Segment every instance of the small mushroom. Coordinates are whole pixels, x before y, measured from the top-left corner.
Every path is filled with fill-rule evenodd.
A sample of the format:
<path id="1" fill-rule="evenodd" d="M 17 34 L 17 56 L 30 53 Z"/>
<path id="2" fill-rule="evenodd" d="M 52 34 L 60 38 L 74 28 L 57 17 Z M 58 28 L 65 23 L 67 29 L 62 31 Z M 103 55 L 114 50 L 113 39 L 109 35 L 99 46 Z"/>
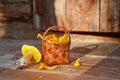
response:
<path id="1" fill-rule="evenodd" d="M 78 58 L 73 65 L 76 67 L 79 67 L 81 65 L 79 61 L 80 61 L 80 58 Z"/>
<path id="2" fill-rule="evenodd" d="M 38 49 L 36 47 L 28 45 L 23 45 L 22 47 L 22 51 L 23 57 L 22 57 L 18 60 L 17 60 L 15 64 L 16 64 L 16 68 L 20 68 L 18 69 L 23 68 L 27 66 L 32 63 L 36 63 L 40 62 L 42 56 Z"/>
<path id="3" fill-rule="evenodd" d="M 45 69 L 47 69 L 52 70 L 57 68 L 57 64 L 56 66 L 48 66 L 44 63 L 42 62 L 41 61 L 38 69 L 40 70 Z"/>

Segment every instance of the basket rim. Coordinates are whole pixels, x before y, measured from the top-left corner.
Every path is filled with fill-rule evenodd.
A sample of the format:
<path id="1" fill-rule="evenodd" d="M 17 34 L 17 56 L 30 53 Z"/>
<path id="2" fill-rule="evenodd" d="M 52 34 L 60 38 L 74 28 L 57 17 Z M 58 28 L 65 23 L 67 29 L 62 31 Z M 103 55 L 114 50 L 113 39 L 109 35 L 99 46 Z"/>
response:
<path id="1" fill-rule="evenodd" d="M 61 28 L 64 32 L 68 32 L 69 31 L 65 28 L 61 26 L 50 26 L 50 27 L 46 29 L 47 30 L 43 33 L 42 44 L 44 41 L 48 42 L 44 39 L 47 34 L 51 29 L 56 28 Z M 72 41 L 71 40 L 70 33 L 69 35 L 69 41 L 68 42 Z"/>

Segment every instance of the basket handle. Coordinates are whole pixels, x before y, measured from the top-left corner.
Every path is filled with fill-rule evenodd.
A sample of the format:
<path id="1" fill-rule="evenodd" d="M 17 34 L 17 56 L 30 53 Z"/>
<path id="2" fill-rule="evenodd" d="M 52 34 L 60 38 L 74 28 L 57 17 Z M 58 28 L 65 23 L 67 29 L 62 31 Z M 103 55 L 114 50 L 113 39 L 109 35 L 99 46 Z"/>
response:
<path id="1" fill-rule="evenodd" d="M 66 28 L 65 28 L 61 26 L 53 26 L 49 27 L 43 34 L 43 38 L 42 41 L 43 41 L 45 37 L 48 32 L 49 31 L 54 28 L 60 28 L 65 32 L 67 32 Z"/>

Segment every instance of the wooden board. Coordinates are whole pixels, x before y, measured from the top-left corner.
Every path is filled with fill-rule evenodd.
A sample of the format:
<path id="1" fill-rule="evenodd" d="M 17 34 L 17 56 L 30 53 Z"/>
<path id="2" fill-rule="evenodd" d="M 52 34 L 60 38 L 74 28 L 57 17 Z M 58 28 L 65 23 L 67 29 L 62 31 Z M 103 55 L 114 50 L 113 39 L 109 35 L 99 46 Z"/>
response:
<path id="1" fill-rule="evenodd" d="M 39 64 L 35 64 L 23 69 L 16 69 L 15 66 L 15 60 L 21 57 L 22 56 L 21 51 L 21 47 L 23 44 L 27 44 L 36 46 L 36 47 L 40 48 L 41 42 L 40 40 L 10 40 L 6 39 L 8 40 L 0 40 L 0 79 L 3 80 L 120 80 L 120 53 L 119 55 L 120 49 L 120 43 L 92 43 L 88 43 L 76 41 L 72 41 L 71 45 L 70 56 L 71 63 L 70 64 L 62 65 L 58 65 L 58 67 L 56 69 L 52 70 L 48 70 L 46 69 L 42 70 L 38 70 L 38 68 Z M 80 58 L 80 63 L 82 64 L 78 67 L 74 67 L 73 64 L 76 59 L 77 59 Z"/>
<path id="2" fill-rule="evenodd" d="M 22 22 L 21 18 L 26 19 L 28 19 L 30 16 L 31 15 L 30 4 L 29 0 L 26 1 L 22 0 L 1 0 L 0 3 L 0 22 L 10 21 L 13 20 L 13 21 L 16 20 L 14 21 L 18 20 L 16 21 L 21 20 Z"/>
<path id="3" fill-rule="evenodd" d="M 45 0 L 45 12 L 43 16 L 44 16 L 44 21 L 43 21 L 46 28 L 52 25 L 58 25 L 66 27 L 68 30 L 77 31 L 94 32 L 119 32 L 120 30 L 119 24 L 120 20 L 119 9 L 120 1 L 118 0 Z"/>
<path id="4" fill-rule="evenodd" d="M 99 31 L 99 0 L 70 0 L 72 1 L 67 0 L 67 12 L 66 10 L 67 14 L 67 21 L 66 19 L 67 23 L 67 27 L 70 28 L 72 27 L 72 31 L 96 31 L 94 32 Z"/>
<path id="5" fill-rule="evenodd" d="M 119 22 L 120 24 L 119 15 L 120 17 L 119 10 L 120 5 L 119 7 L 120 3 L 119 0 L 101 0 L 101 3 L 100 7 L 101 5 L 100 9 L 101 7 L 100 12 L 100 32 L 119 32 L 120 30 L 120 29 Z"/>
<path id="6" fill-rule="evenodd" d="M 55 0 L 53 3 L 52 1 L 50 2 L 54 5 L 50 5 L 50 3 L 46 6 L 49 6 L 50 10 L 49 8 L 50 11 L 48 13 L 44 13 L 48 15 L 45 17 L 49 16 L 51 17 L 50 19 L 46 19 L 50 21 L 50 23 L 49 24 L 47 23 L 45 24 L 51 25 L 52 23 L 53 25 L 53 19 L 56 21 L 57 25 L 63 26 L 67 28 L 69 30 L 73 29 L 71 30 L 74 31 L 99 31 L 99 1 L 97 0 L 83 0 L 85 1 L 81 0 Z M 48 9 L 47 7 L 46 11 Z M 51 18 L 53 17 L 55 17 L 55 18 Z M 48 1 L 50 0 L 45 0 Z M 53 6 L 52 8 L 50 7 Z"/>

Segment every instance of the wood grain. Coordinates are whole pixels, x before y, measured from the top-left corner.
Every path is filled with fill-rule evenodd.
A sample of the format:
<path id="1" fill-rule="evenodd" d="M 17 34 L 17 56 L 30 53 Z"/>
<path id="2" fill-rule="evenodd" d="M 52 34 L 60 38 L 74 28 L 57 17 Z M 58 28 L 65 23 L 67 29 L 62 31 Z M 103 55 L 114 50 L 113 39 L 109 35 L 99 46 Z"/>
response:
<path id="1" fill-rule="evenodd" d="M 119 0 L 101 0 L 101 4 L 100 7 L 101 5 L 100 16 L 100 32 L 119 32 L 120 27 L 119 26 Z"/>
<path id="2" fill-rule="evenodd" d="M 9 40 L 0 40 L 0 65 L 0 79 L 3 80 L 5 79 L 10 80 L 32 80 L 30 79 L 37 80 L 41 80 L 39 79 L 46 80 L 119 80 L 120 78 L 120 53 L 119 55 L 120 49 L 120 43 L 86 43 L 74 41 L 71 46 L 72 48 L 70 54 L 70 59 L 74 60 L 69 64 L 63 65 L 58 65 L 58 67 L 56 69 L 52 70 L 45 70 L 47 69 L 42 70 L 38 70 L 39 63 L 31 66 L 24 69 L 16 69 L 14 65 L 14 62 L 17 56 L 17 55 L 22 56 L 20 51 L 21 47 L 21 45 L 25 43 L 30 44 L 36 46 L 40 48 L 42 46 L 40 46 L 41 44 L 39 40 L 19 40 L 11 39 Z M 73 64 L 76 59 L 77 59 L 80 58 L 80 63 L 82 64 L 78 67 L 74 67 Z M 111 58 L 113 57 L 118 57 L 116 58 Z M 96 46 L 97 44 L 97 47 L 93 47 Z M 32 75 L 34 76 L 31 76 Z"/>
<path id="3" fill-rule="evenodd" d="M 54 1 L 45 0 L 47 5 L 45 6 L 46 8 L 45 10 L 47 11 L 44 16 L 46 19 L 45 23 L 47 26 L 48 27 L 51 25 L 57 25 L 66 27 L 68 30 L 77 31 L 95 32 L 118 32 L 120 31 L 119 22 L 119 0 L 87 0 L 55 0 Z M 49 1 L 49 5 L 47 2 Z"/>
<path id="4" fill-rule="evenodd" d="M 2 16 L 0 16 L 0 22 L 10 21 L 11 18 L 16 18 L 17 16 L 19 21 L 19 17 L 23 17 L 23 19 L 28 18 L 29 18 L 31 14 L 30 11 L 30 5 L 29 1 L 19 0 L 13 0 L 15 1 L 9 0 L 4 0 L 0 1 L 0 14 L 2 14 Z"/>

